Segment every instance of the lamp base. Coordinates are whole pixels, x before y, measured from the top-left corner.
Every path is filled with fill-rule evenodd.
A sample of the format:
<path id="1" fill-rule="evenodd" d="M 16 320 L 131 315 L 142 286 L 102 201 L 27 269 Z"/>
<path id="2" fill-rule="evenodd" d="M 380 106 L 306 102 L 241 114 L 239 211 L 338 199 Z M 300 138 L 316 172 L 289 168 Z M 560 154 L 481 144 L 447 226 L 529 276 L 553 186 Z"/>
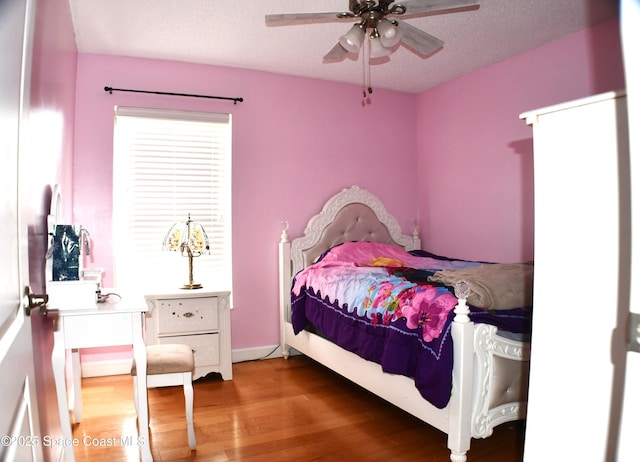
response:
<path id="1" fill-rule="evenodd" d="M 197 283 L 192 283 L 194 284 L 185 284 L 180 288 L 185 289 L 201 289 L 202 287 L 202 285 Z"/>

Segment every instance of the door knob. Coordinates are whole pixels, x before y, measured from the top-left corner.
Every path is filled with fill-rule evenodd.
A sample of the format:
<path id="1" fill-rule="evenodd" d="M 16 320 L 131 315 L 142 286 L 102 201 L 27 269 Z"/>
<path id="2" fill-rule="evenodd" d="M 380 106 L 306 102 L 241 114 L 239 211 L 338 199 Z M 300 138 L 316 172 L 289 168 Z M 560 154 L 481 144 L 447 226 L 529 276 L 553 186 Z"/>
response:
<path id="1" fill-rule="evenodd" d="M 31 310 L 38 308 L 41 315 L 46 316 L 47 310 L 48 294 L 34 294 L 29 286 L 25 286 L 25 296 L 27 299 L 25 305 L 25 310 L 27 315 L 30 315 Z"/>

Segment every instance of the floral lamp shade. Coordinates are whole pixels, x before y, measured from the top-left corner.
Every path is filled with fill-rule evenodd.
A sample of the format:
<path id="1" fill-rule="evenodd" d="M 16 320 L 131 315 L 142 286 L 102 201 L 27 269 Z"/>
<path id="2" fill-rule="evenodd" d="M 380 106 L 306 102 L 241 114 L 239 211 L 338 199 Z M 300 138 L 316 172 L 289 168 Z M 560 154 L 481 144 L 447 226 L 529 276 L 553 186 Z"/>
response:
<path id="1" fill-rule="evenodd" d="M 188 257 L 189 275 L 189 281 L 181 287 L 184 289 L 197 289 L 202 288 L 201 284 L 194 283 L 193 276 L 193 257 L 197 257 L 209 252 L 209 240 L 205 231 L 201 224 L 192 221 L 189 214 L 186 222 L 177 222 L 170 228 L 163 241 L 163 250 L 174 251 L 180 251 L 182 255 Z"/>

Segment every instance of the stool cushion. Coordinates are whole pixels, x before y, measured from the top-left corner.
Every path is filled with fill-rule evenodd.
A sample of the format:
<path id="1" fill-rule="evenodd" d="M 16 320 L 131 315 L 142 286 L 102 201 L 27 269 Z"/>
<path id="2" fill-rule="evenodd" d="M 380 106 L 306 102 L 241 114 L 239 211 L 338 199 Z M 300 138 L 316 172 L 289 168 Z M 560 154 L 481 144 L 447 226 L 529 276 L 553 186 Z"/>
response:
<path id="1" fill-rule="evenodd" d="M 194 364 L 193 351 L 189 346 L 182 344 L 163 344 L 161 345 L 150 345 L 146 347 L 147 357 L 147 375 L 153 375 L 186 372 L 190 372 L 194 370 Z M 136 375 L 136 365 L 134 359 L 131 371 L 131 375 Z"/>

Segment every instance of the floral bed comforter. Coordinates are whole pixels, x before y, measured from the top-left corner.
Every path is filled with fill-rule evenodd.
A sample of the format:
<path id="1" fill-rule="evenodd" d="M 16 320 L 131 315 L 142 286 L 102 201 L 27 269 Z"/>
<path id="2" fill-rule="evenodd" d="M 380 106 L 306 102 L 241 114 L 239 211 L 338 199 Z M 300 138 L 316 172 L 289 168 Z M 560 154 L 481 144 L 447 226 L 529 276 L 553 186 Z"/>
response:
<path id="1" fill-rule="evenodd" d="M 447 287 L 426 280 L 438 270 L 453 270 L 474 267 L 482 263 L 430 257 L 408 253 L 397 247 L 385 244 L 364 242 L 348 242 L 330 249 L 319 261 L 296 275 L 292 290 L 292 322 L 295 333 L 312 326 L 328 339 L 368 360 L 378 362 L 386 372 L 413 377 L 422 396 L 438 408 L 444 408 L 448 403 L 451 391 L 451 374 L 453 363 L 453 344 L 450 331 L 457 299 Z M 530 329 L 530 309 L 526 308 L 492 311 L 471 307 L 471 319 L 475 322 L 495 325 L 500 329 L 516 333 L 527 333 Z"/>

